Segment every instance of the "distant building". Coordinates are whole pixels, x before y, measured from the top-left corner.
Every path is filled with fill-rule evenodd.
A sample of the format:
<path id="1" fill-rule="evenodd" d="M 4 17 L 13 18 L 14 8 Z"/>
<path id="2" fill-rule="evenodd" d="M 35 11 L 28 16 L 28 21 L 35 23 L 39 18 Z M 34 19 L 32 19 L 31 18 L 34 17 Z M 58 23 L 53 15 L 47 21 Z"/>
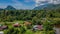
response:
<path id="1" fill-rule="evenodd" d="M 0 31 L 8 28 L 8 26 L 4 25 L 5 26 L 0 25 Z"/>
<path id="2" fill-rule="evenodd" d="M 19 27 L 21 25 L 18 23 L 13 24 L 14 27 Z"/>
<path id="3" fill-rule="evenodd" d="M 39 30 L 43 30 L 43 26 L 41 25 L 34 25 L 33 27 L 33 31 Z"/>
<path id="4" fill-rule="evenodd" d="M 8 26 L 3 26 L 1 27 L 3 30 L 8 28 Z"/>
<path id="5" fill-rule="evenodd" d="M 0 26 L 0 31 L 3 30 L 2 27 L 1 23 Z"/>

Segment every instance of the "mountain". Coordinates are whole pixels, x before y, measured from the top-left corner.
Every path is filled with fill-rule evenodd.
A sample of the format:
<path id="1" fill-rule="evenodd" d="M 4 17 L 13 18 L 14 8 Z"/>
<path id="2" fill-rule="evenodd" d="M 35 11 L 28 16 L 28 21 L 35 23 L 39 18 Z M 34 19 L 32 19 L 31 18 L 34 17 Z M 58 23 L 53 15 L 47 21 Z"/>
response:
<path id="1" fill-rule="evenodd" d="M 3 10 L 1 7 L 0 10 Z"/>
<path id="2" fill-rule="evenodd" d="M 9 5 L 9 6 L 6 7 L 5 10 L 17 10 L 15 8 Z"/>
<path id="3" fill-rule="evenodd" d="M 42 5 L 34 8 L 34 10 L 38 10 L 45 9 L 51 9 L 60 8 L 60 4 L 44 4 L 46 5 Z"/>

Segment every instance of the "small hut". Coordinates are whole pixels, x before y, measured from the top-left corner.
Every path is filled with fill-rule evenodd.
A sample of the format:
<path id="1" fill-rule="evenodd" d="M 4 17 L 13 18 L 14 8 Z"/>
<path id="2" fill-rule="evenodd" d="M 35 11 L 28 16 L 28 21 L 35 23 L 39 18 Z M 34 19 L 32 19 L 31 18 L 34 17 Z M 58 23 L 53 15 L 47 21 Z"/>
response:
<path id="1" fill-rule="evenodd" d="M 39 30 L 43 30 L 43 25 L 34 25 L 33 27 L 33 31 Z"/>
<path id="2" fill-rule="evenodd" d="M 4 25 L 5 26 L 0 26 L 0 30 L 3 30 L 8 28 L 8 26 Z"/>
<path id="3" fill-rule="evenodd" d="M 8 29 L 8 26 L 5 25 L 5 26 L 0 27 L 3 29 Z"/>
<path id="4" fill-rule="evenodd" d="M 2 27 L 1 23 L 0 26 L 0 31 L 4 29 L 1 28 Z"/>
<path id="5" fill-rule="evenodd" d="M 3 30 L 0 26 L 0 31 L 2 31 Z"/>
<path id="6" fill-rule="evenodd" d="M 19 27 L 21 25 L 18 23 L 13 24 L 14 27 Z"/>

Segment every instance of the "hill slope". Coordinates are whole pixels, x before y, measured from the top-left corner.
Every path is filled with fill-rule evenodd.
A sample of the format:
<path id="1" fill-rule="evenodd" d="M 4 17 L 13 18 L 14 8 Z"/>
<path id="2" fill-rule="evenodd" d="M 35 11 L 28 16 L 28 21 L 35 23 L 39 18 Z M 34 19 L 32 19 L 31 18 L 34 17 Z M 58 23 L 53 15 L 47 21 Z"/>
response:
<path id="1" fill-rule="evenodd" d="M 6 7 L 5 10 L 17 10 L 15 8 L 9 5 L 9 6 Z"/>

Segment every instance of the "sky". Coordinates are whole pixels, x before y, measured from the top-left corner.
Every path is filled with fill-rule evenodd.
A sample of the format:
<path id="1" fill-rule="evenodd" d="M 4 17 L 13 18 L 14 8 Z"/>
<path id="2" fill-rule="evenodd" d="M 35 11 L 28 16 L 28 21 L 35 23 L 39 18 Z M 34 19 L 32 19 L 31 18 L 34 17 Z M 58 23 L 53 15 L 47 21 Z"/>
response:
<path id="1" fill-rule="evenodd" d="M 60 4 L 60 0 L 0 0 L 0 8 L 5 8 L 9 5 L 10 5 L 16 8 L 17 9 L 33 9 L 34 7 L 46 4 L 50 3 L 55 4 Z"/>

